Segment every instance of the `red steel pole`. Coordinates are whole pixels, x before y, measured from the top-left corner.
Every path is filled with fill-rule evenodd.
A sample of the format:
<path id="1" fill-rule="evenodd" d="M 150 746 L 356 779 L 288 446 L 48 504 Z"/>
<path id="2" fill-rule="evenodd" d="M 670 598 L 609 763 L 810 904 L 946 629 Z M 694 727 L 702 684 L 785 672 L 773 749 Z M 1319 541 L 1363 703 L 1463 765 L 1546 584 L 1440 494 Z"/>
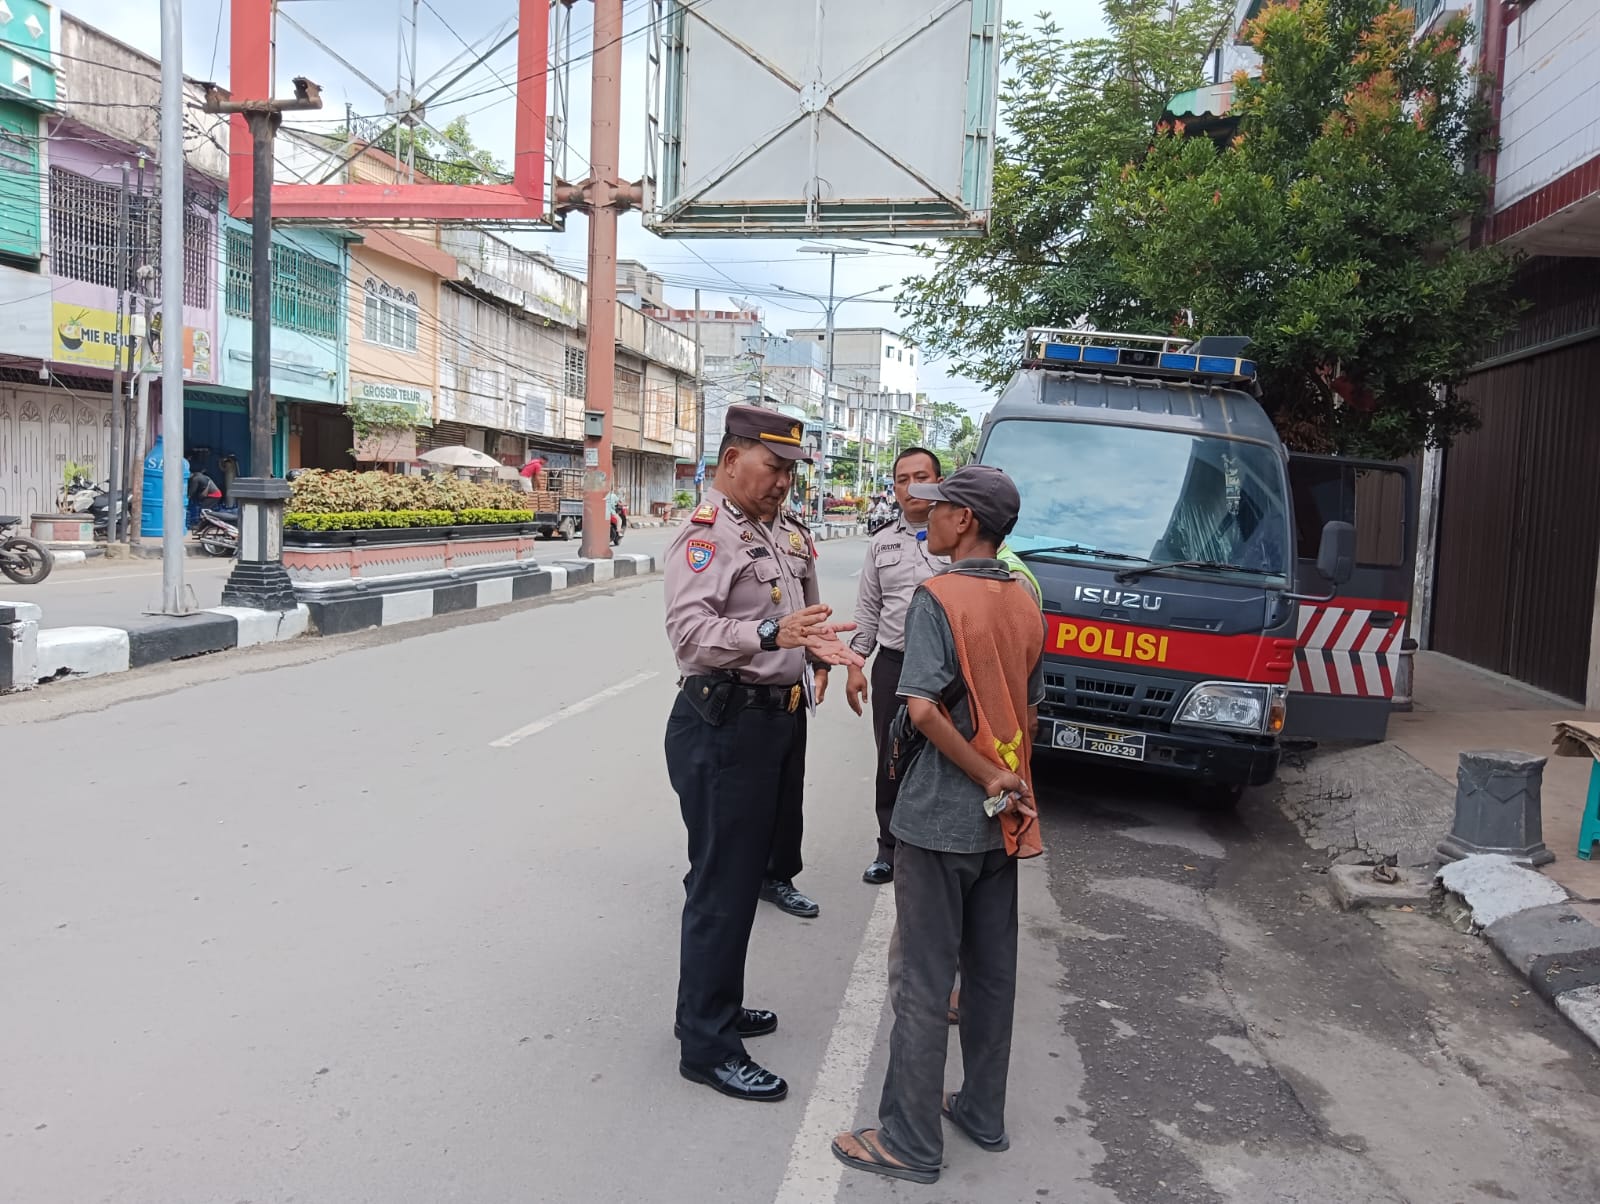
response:
<path id="1" fill-rule="evenodd" d="M 598 436 L 586 432 L 584 520 L 580 553 L 587 559 L 611 558 L 606 497 L 613 485 L 613 411 L 615 368 L 618 221 L 621 184 L 619 173 L 623 16 L 623 0 L 594 0 L 590 193 L 588 211 L 589 232 L 586 378 L 586 410 L 601 415 L 602 430 Z"/>

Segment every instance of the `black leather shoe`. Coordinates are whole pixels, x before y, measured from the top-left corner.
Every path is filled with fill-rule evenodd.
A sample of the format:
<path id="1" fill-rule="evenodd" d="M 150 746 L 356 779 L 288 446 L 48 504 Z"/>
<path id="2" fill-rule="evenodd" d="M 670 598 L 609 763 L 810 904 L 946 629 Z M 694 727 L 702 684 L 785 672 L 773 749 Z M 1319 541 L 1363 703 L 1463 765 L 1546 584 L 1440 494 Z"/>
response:
<path id="1" fill-rule="evenodd" d="M 695 1065 L 680 1061 L 680 1074 L 687 1080 L 704 1084 L 723 1094 L 733 1098 L 755 1102 L 778 1102 L 786 1097 L 788 1088 L 785 1080 L 765 1069 L 746 1056 L 738 1056 L 716 1065 Z"/>
<path id="2" fill-rule="evenodd" d="M 761 899 L 772 903 L 787 914 L 801 918 L 815 918 L 819 913 L 819 905 L 796 889 L 791 880 L 765 880 L 762 885 L 760 893 Z"/>
<path id="3" fill-rule="evenodd" d="M 872 885 L 884 885 L 892 882 L 894 876 L 892 864 L 882 859 L 877 859 L 869 865 L 863 875 L 863 881 Z"/>
<path id="4" fill-rule="evenodd" d="M 736 1023 L 736 1029 L 740 1038 L 745 1039 L 763 1036 L 776 1032 L 778 1025 L 778 1017 L 774 1011 L 744 1008 Z"/>

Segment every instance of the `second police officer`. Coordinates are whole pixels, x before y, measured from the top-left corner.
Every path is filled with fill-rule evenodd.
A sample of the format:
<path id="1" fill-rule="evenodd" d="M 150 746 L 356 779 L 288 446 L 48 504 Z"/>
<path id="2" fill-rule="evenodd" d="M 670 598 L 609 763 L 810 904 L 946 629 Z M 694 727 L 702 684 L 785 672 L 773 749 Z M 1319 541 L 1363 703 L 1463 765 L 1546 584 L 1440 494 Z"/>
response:
<path id="1" fill-rule="evenodd" d="M 853 625 L 830 623 L 830 608 L 820 605 L 811 537 L 801 520 L 785 512 L 796 461 L 806 457 L 801 426 L 780 413 L 752 406 L 730 406 L 712 488 L 665 553 L 666 628 L 682 678 L 666 731 L 666 760 L 687 832 L 690 869 L 686 875 L 675 1028 L 682 1076 L 740 1100 L 773 1101 L 786 1097 L 787 1083 L 748 1057 L 744 1041 L 776 1030 L 776 1013 L 745 1007 L 744 974 L 748 942 L 764 879 L 791 879 L 798 870 L 808 709 L 826 692 L 829 665 L 861 666 L 863 660 L 837 638 Z"/>
<path id="2" fill-rule="evenodd" d="M 933 453 L 917 446 L 901 451 L 891 470 L 900 514 L 877 532 L 868 547 L 860 579 L 851 647 L 864 658 L 876 653 L 869 678 L 860 668 L 850 667 L 846 690 L 847 701 L 858 716 L 864 699 L 870 702 L 878 759 L 875 783 L 875 807 L 878 826 L 877 853 L 863 875 L 863 881 L 877 886 L 892 882 L 895 842 L 890 826 L 898 784 L 888 773 L 889 728 L 900 701 L 896 695 L 904 656 L 904 635 L 907 610 L 916 587 L 948 565 L 948 558 L 931 555 L 926 544 L 929 502 L 909 495 L 910 486 L 941 481 L 941 464 Z"/>

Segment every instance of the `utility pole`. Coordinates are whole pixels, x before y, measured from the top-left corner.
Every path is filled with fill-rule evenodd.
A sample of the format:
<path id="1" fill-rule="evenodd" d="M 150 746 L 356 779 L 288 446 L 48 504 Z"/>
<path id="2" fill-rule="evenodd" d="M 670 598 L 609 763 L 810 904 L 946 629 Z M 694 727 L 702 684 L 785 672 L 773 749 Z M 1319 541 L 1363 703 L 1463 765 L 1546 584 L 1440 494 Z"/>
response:
<path id="1" fill-rule="evenodd" d="M 144 341 L 147 336 L 148 293 L 153 272 L 148 263 L 148 207 L 144 204 L 146 153 L 141 151 L 138 158 L 136 177 L 136 193 L 140 202 L 140 241 L 136 263 L 132 273 L 135 284 L 130 297 L 131 326 L 137 348 L 130 347 L 129 363 L 135 372 L 135 379 L 130 382 L 131 437 L 125 441 L 125 475 L 127 482 L 126 516 L 127 538 L 131 547 L 142 547 L 143 464 L 148 448 L 149 422 L 149 375 Z"/>
<path id="2" fill-rule="evenodd" d="M 816 517 L 819 523 L 823 520 L 829 437 L 831 433 L 830 411 L 835 367 L 835 318 L 838 307 L 847 302 L 883 290 L 887 285 L 847 298 L 835 300 L 837 260 L 839 256 L 861 256 L 869 253 L 866 248 L 823 246 L 801 246 L 802 252 L 827 255 L 830 263 L 829 284 L 825 325 L 826 363 L 823 409 L 823 436 L 818 476 Z M 780 291 L 790 292 L 795 290 L 784 289 L 779 285 Z"/>
<path id="3" fill-rule="evenodd" d="M 240 538 L 237 560 L 221 597 L 225 605 L 271 610 L 293 609 L 296 603 L 291 582 L 281 562 L 282 510 L 291 493 L 288 483 L 275 475 L 274 446 L 276 415 L 271 389 L 272 243 L 271 193 L 275 166 L 275 137 L 284 112 L 321 109 L 320 87 L 303 77 L 294 78 L 295 98 L 224 101 L 217 85 L 206 83 L 205 111 L 243 116 L 252 135 L 252 278 L 251 282 L 252 386 L 249 403 L 250 477 L 234 481 L 231 498 L 240 504 Z M 267 53 L 266 47 L 255 47 L 251 53 Z"/>
<path id="4" fill-rule="evenodd" d="M 612 485 L 613 449 L 612 411 L 614 402 L 618 221 L 620 213 L 642 203 L 642 184 L 622 182 L 619 176 L 623 0 L 594 0 L 591 119 L 590 177 L 579 184 L 559 183 L 554 192 L 557 212 L 577 210 L 587 213 L 589 229 L 585 415 L 585 495 L 581 555 L 588 560 L 610 559 L 609 520 L 605 502 Z M 574 0 L 560 0 L 570 8 Z"/>
<path id="5" fill-rule="evenodd" d="M 184 398 L 182 345 L 184 334 L 183 291 L 183 223 L 185 194 L 183 128 L 182 0 L 161 0 L 161 100 L 160 111 L 162 338 L 162 390 L 164 443 L 162 593 L 160 614 L 183 615 L 196 609 L 185 595 L 183 572 L 186 505 L 182 468 L 184 449 Z"/>
<path id="6" fill-rule="evenodd" d="M 704 466 L 706 405 L 705 398 L 704 362 L 701 325 L 701 291 L 697 288 L 694 292 L 694 307 L 695 311 L 694 334 L 696 353 L 696 446 L 695 499 L 697 507 L 703 500 L 705 472 Z"/>

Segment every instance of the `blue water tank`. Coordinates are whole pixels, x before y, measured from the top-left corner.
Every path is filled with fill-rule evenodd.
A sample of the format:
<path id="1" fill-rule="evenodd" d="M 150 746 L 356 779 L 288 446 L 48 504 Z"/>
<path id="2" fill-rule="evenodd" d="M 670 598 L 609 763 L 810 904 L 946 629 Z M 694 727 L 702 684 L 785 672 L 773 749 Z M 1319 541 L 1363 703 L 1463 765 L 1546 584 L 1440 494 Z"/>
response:
<path id="1" fill-rule="evenodd" d="M 159 538 L 164 534 L 163 482 L 165 465 L 164 441 L 159 436 L 144 463 L 143 492 L 140 521 L 141 536 Z M 184 458 L 182 465 L 184 507 L 186 510 L 190 469 L 189 462 Z"/>

